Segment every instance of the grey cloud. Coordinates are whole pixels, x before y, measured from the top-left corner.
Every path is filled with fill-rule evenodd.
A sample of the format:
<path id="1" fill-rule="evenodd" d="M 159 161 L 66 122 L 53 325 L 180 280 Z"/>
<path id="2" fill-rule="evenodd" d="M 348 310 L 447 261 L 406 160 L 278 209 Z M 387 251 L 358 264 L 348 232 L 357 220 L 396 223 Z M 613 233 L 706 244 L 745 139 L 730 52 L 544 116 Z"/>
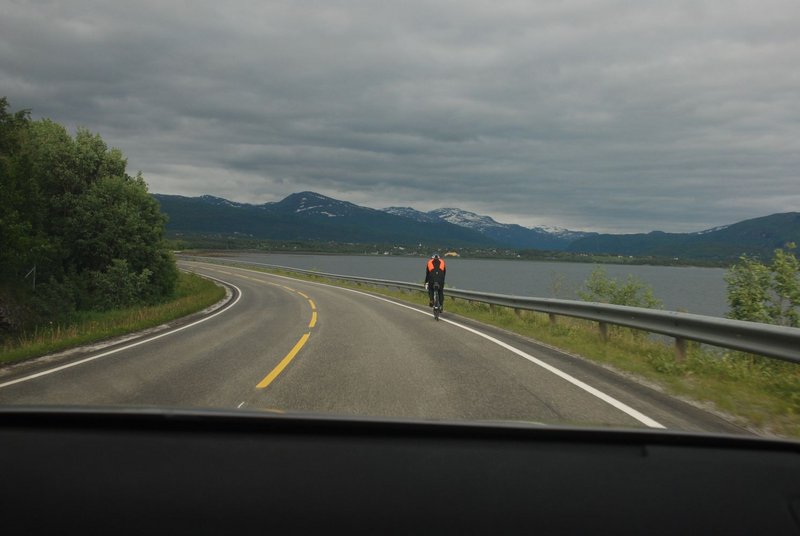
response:
<path id="1" fill-rule="evenodd" d="M 800 4 L 792 0 L 734 3 L 723 0 L 660 3 L 624 1 L 452 2 L 156 2 L 133 5 L 97 2 L 39 3 L 4 1 L 0 22 L 0 86 L 12 105 L 72 126 L 87 126 L 124 151 L 133 170 L 142 169 L 152 191 L 192 195 L 206 193 L 259 203 L 307 188 L 370 206 L 409 205 L 422 209 L 456 205 L 512 222 L 617 231 L 692 231 L 775 212 L 797 209 L 800 198 L 800 105 L 796 97 L 800 67 Z"/>

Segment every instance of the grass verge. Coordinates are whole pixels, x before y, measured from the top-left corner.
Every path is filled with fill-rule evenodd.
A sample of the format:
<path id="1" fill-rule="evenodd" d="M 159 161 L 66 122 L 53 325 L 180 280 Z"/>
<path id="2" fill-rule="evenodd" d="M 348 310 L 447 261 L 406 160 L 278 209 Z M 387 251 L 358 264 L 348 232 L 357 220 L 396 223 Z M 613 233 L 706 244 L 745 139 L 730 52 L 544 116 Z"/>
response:
<path id="1" fill-rule="evenodd" d="M 672 344 L 648 337 L 645 333 L 621 327 L 609 327 L 607 342 L 600 334 L 597 323 L 559 316 L 553 325 L 547 314 L 525 311 L 515 313 L 512 309 L 446 298 L 445 313 L 457 314 L 537 340 L 660 386 L 664 392 L 701 402 L 729 415 L 739 424 L 761 434 L 798 439 L 800 435 L 800 365 L 767 358 L 690 343 L 685 361 L 677 362 Z M 237 265 L 245 268 L 367 291 L 418 305 L 427 306 L 427 296 L 420 293 L 350 283 L 278 270 L 262 269 L 249 265 Z"/>
<path id="2" fill-rule="evenodd" d="M 0 364 L 5 364 L 51 353 L 115 337 L 153 327 L 202 310 L 217 302 L 225 296 L 225 290 L 211 281 L 196 275 L 180 272 L 175 297 L 171 300 L 161 304 L 101 312 L 93 311 L 85 311 L 77 312 L 69 323 L 63 325 L 41 326 L 6 343 L 0 351 Z"/>

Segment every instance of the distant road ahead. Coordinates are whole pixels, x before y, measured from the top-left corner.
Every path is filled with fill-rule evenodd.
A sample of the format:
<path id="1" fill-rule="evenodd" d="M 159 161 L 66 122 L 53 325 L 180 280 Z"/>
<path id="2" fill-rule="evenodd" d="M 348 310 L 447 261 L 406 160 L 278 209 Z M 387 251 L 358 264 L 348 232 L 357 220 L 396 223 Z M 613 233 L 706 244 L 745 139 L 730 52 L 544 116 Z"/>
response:
<path id="1" fill-rule="evenodd" d="M 181 267 L 233 284 L 241 293 L 236 304 L 208 320 L 149 342 L 48 374 L 53 365 L 31 364 L 0 375 L 0 404 L 117 405 L 222 408 L 422 419 L 467 420 L 518 420 L 548 424 L 661 428 L 726 433 L 743 431 L 710 414 L 629 381 L 603 369 L 522 338 L 469 321 L 452 319 L 445 310 L 442 321 L 436 322 L 427 311 L 356 291 L 213 264 L 181 261 Z M 41 376 L 27 380 L 30 374 L 44 372 Z"/>

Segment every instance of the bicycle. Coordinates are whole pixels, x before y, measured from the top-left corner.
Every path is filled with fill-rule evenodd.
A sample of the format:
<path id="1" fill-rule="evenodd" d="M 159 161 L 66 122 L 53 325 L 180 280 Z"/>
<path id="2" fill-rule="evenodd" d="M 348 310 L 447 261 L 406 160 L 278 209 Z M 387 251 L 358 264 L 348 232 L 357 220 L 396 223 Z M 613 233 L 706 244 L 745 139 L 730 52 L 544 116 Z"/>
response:
<path id="1" fill-rule="evenodd" d="M 439 316 L 442 311 L 441 304 L 439 300 L 439 296 L 440 286 L 438 282 L 434 282 L 433 295 L 434 300 L 433 307 L 433 314 L 436 321 L 439 321 Z"/>

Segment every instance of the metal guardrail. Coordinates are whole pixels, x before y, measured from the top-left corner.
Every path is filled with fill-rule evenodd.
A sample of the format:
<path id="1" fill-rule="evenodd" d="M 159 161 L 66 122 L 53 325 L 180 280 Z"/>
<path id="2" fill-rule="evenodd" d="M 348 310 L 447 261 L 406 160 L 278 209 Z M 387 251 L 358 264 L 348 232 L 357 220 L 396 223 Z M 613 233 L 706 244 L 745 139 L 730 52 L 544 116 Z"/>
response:
<path id="1" fill-rule="evenodd" d="M 447 296 L 491 305 L 550 314 L 551 323 L 555 321 L 555 316 L 566 316 L 598 322 L 605 337 L 607 325 L 617 325 L 659 334 L 675 338 L 676 355 L 681 359 L 685 357 L 687 339 L 716 346 L 800 363 L 800 328 L 795 328 L 670 311 L 571 300 L 524 297 L 447 288 Z M 275 265 L 237 261 L 239 263 L 340 280 L 424 292 L 424 285 L 406 282 L 342 275 Z"/>

